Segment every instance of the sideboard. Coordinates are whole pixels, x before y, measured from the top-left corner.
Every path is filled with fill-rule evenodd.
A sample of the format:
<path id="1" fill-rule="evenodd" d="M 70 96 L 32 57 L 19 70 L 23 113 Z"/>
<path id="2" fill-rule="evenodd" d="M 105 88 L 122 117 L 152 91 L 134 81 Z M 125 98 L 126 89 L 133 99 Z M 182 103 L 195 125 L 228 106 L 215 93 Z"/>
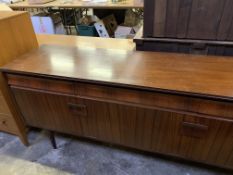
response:
<path id="1" fill-rule="evenodd" d="M 85 47 L 81 48 L 66 46 L 43 45 L 39 48 L 29 52 L 1 68 L 4 77 L 15 99 L 25 121 L 28 126 L 41 128 L 49 130 L 116 144 L 151 152 L 164 154 L 226 168 L 233 170 L 233 59 L 222 57 L 165 53 L 131 51 Z"/>

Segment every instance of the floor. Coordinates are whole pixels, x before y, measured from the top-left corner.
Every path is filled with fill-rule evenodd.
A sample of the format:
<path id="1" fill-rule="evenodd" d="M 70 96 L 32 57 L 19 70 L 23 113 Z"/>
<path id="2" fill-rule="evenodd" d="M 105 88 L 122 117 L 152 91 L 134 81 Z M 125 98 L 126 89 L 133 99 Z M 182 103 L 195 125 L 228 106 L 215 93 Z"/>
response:
<path id="1" fill-rule="evenodd" d="M 128 151 L 121 149 L 91 142 L 80 141 L 74 138 L 60 135 L 56 136 L 58 147 L 58 149 L 53 149 L 51 145 L 46 132 L 42 131 L 32 131 L 29 135 L 29 139 L 31 146 L 25 147 L 21 144 L 17 137 L 2 133 L 0 133 L 0 175 L 68 175 L 72 174 L 83 175 L 174 175 L 227 175 L 225 173 L 208 168 L 200 167 L 170 160 L 153 156 L 137 153 L 134 151 Z"/>

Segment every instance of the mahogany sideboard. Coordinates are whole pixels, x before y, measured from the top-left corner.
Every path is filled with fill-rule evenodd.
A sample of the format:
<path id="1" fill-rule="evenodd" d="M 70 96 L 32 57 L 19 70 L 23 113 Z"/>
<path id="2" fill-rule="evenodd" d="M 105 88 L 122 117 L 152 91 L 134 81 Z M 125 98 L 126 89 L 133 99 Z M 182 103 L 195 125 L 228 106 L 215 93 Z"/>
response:
<path id="1" fill-rule="evenodd" d="M 169 155 L 229 169 L 233 169 L 233 59 L 222 57 L 164 53 L 130 51 L 87 47 L 81 48 L 62 46 L 45 45 L 27 53 L 3 67 L 1 70 L 27 125 L 58 132 L 70 134 L 125 146 L 147 151 Z"/>

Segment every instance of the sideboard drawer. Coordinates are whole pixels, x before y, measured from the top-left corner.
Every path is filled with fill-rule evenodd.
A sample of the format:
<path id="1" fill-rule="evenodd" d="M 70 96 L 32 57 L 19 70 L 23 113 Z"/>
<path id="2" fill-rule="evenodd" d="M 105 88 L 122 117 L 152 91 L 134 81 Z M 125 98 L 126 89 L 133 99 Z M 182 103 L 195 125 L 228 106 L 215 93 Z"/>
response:
<path id="1" fill-rule="evenodd" d="M 17 129 L 16 124 L 13 119 L 9 116 L 8 115 L 0 114 L 0 131 L 3 131 L 11 133 L 17 133 Z"/>
<path id="2" fill-rule="evenodd" d="M 189 113 L 193 115 L 205 115 L 218 118 L 220 119 L 233 120 L 233 102 L 210 99 L 197 97 L 193 97 L 182 95 L 178 95 L 166 93 L 162 93 L 146 90 L 140 90 L 115 87 L 85 83 L 76 83 L 75 91 L 78 96 L 89 98 L 95 98 L 99 99 L 112 101 L 117 102 L 130 103 L 134 105 L 144 106 L 148 108 L 156 108 L 162 110 L 174 112 Z"/>
<path id="3" fill-rule="evenodd" d="M 77 104 L 76 98 L 64 95 L 60 95 L 52 93 L 48 91 L 48 92 L 43 91 L 43 92 L 33 89 L 24 89 L 13 86 L 15 87 L 11 87 L 13 92 L 17 103 L 20 109 L 25 121 L 27 125 L 35 127 L 47 129 L 66 133 L 70 134 L 79 135 L 81 134 L 80 116 L 83 115 L 77 115 L 77 112 L 75 111 L 75 107 L 71 108 L 69 104 Z"/>
<path id="4" fill-rule="evenodd" d="M 25 88 L 29 88 L 42 90 L 49 91 L 58 92 L 68 94 L 74 95 L 74 85 L 72 82 L 63 80 L 47 79 L 49 78 L 45 79 L 36 77 L 26 76 L 11 74 L 7 74 L 8 84 L 12 86 L 16 86 Z"/>

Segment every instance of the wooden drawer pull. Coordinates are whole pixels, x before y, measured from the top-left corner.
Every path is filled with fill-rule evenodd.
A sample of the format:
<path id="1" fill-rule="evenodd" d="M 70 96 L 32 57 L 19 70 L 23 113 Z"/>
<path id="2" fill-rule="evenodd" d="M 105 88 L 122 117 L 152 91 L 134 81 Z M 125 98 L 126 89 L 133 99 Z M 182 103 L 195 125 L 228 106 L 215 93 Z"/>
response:
<path id="1" fill-rule="evenodd" d="M 71 111 L 73 115 L 81 115 L 86 116 L 87 114 L 87 110 L 85 105 L 81 104 L 68 103 L 69 110 Z"/>
<path id="2" fill-rule="evenodd" d="M 182 122 L 181 134 L 185 136 L 193 137 L 197 138 L 201 138 L 205 136 L 208 130 L 208 126 L 196 123 L 184 122 Z"/>
<path id="3" fill-rule="evenodd" d="M 185 127 L 193 129 L 204 130 L 208 130 L 208 126 L 195 123 L 185 122 L 182 123 L 183 127 Z"/>
<path id="4" fill-rule="evenodd" d="M 4 125 L 6 125 L 6 121 L 4 119 L 1 123 Z"/>

